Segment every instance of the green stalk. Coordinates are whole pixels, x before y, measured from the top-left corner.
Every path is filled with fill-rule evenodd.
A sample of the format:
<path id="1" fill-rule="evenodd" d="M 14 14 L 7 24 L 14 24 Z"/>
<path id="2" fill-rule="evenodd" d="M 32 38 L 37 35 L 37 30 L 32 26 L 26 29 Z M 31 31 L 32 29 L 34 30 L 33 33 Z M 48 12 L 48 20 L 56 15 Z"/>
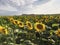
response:
<path id="1" fill-rule="evenodd" d="M 15 40 L 14 33 L 14 29 L 12 30 L 13 36 L 12 34 L 13 38 L 13 43 L 14 41 L 13 45 L 15 45 Z"/>

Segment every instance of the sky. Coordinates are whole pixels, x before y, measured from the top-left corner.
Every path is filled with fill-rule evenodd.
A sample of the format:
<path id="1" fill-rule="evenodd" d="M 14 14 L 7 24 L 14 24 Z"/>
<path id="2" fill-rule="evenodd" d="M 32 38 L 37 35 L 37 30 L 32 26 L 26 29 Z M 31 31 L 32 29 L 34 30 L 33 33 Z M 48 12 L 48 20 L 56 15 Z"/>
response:
<path id="1" fill-rule="evenodd" d="M 60 14 L 60 0 L 0 0 L 0 15 L 14 15 L 27 14 Z"/>

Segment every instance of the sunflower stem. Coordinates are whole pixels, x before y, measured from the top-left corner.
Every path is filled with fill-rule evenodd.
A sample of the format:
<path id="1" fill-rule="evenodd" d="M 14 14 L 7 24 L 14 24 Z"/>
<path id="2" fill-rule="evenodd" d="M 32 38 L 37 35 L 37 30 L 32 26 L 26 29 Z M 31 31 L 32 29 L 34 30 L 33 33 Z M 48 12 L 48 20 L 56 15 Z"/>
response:
<path id="1" fill-rule="evenodd" d="M 40 33 L 40 38 L 39 36 L 41 44 L 42 45 L 42 35 L 40 31 L 39 35 Z"/>
<path id="2" fill-rule="evenodd" d="M 13 36 L 12 34 L 13 38 L 13 45 L 15 45 L 15 40 L 14 33 L 14 29 L 12 30 Z"/>

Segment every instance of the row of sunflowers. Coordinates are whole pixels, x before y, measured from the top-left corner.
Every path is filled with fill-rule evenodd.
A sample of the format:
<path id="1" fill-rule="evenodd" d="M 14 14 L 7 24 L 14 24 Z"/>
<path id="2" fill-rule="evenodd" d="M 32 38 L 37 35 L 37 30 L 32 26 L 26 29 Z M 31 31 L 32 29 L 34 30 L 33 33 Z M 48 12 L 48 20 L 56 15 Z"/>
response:
<path id="1" fill-rule="evenodd" d="M 0 16 L 0 44 L 3 45 L 60 45 L 60 16 L 58 15 L 28 15 L 30 16 L 25 15 L 21 16 L 23 15 L 19 16 Z"/>

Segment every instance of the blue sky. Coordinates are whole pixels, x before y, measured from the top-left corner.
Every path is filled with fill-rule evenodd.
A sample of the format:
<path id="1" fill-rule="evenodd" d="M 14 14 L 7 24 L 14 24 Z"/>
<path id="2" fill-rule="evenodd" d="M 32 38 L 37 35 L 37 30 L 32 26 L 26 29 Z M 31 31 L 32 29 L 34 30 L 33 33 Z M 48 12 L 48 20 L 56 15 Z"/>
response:
<path id="1" fill-rule="evenodd" d="M 13 15 L 26 14 L 56 14 L 60 13 L 60 0 L 0 0 L 0 15 Z"/>

